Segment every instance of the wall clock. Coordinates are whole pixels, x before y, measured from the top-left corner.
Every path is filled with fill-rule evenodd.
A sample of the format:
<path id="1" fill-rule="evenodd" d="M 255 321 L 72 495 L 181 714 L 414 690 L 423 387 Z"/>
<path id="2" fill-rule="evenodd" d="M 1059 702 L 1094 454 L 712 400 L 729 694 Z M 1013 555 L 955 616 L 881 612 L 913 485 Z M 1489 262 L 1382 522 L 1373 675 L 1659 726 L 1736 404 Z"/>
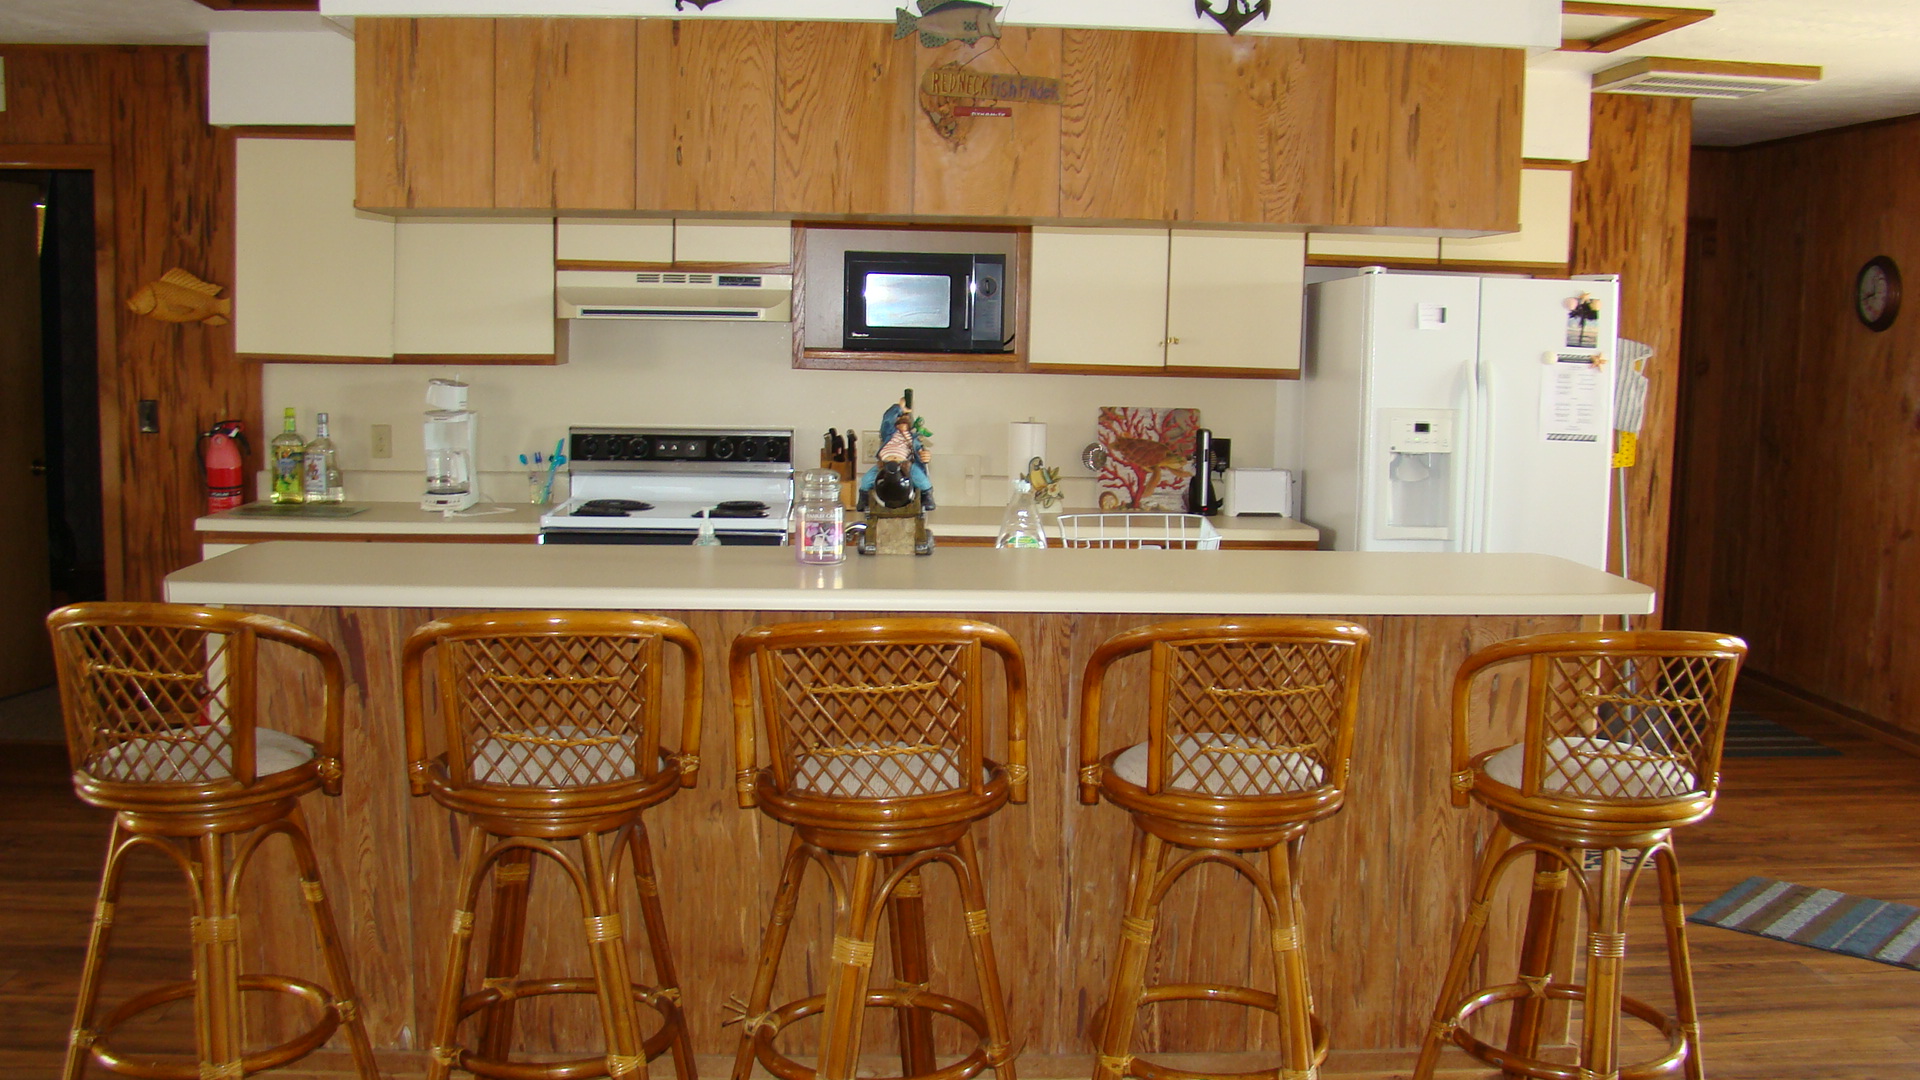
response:
<path id="1" fill-rule="evenodd" d="M 1901 296 L 1901 277 L 1897 266 L 1891 258 L 1881 255 L 1873 258 L 1863 265 L 1856 278 L 1854 303 L 1857 316 L 1864 325 L 1874 332 L 1885 331 L 1893 324 L 1900 310 Z"/>

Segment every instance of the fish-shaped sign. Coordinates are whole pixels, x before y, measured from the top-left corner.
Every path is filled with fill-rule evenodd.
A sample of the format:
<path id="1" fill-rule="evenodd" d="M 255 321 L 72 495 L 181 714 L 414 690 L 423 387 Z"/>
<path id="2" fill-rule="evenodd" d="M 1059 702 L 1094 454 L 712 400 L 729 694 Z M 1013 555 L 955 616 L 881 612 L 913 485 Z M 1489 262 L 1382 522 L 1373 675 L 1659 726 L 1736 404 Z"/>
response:
<path id="1" fill-rule="evenodd" d="M 181 269 L 175 268 L 138 290 L 126 303 L 132 312 L 175 323 L 202 322 L 210 326 L 226 325 L 231 309 L 231 300 L 216 298 L 223 287 L 204 281 Z"/>
<path id="2" fill-rule="evenodd" d="M 920 12 L 917 16 L 903 7 L 896 10 L 895 40 L 918 31 L 922 47 L 936 48 L 956 40 L 970 45 L 983 37 L 1000 38 L 1002 34 L 997 22 L 1001 7 L 975 0 L 917 0 Z"/>

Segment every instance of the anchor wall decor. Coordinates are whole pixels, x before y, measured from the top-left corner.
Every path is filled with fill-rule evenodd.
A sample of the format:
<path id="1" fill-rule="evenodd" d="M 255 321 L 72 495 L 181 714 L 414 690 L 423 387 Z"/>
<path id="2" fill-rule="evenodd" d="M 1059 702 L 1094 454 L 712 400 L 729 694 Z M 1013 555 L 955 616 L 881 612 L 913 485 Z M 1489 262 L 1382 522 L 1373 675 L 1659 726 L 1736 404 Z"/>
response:
<path id="1" fill-rule="evenodd" d="M 1196 16 L 1212 17 L 1231 36 L 1255 18 L 1264 18 L 1270 16 L 1270 0 L 1227 0 L 1224 10 L 1214 10 L 1208 0 L 1195 0 Z"/>

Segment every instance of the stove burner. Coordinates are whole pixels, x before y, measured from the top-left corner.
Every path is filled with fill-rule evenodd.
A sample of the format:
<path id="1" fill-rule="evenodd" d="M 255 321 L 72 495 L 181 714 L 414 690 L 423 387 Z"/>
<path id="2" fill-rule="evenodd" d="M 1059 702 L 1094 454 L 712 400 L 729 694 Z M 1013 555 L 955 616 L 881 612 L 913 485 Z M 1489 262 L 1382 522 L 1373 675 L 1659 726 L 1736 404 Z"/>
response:
<path id="1" fill-rule="evenodd" d="M 624 517 L 630 513 L 651 510 L 653 505 L 645 502 L 627 499 L 601 499 L 586 502 L 574 509 L 571 516 L 582 517 Z"/>
<path id="2" fill-rule="evenodd" d="M 767 518 L 768 507 L 766 503 L 756 500 L 727 500 L 717 504 L 705 515 L 714 518 Z"/>

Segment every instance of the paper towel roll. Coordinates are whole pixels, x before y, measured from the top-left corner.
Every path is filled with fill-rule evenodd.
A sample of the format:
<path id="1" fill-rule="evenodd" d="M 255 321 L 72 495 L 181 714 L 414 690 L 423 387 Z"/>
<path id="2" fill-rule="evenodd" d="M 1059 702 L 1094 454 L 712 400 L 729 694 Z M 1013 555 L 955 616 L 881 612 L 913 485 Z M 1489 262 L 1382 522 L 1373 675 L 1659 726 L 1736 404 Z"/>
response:
<path id="1" fill-rule="evenodd" d="M 1030 462 L 1034 457 L 1047 458 L 1047 424 L 1039 422 L 1010 422 L 1008 433 L 1008 457 L 1009 497 L 1014 493 L 1014 479 L 1025 475 Z"/>

